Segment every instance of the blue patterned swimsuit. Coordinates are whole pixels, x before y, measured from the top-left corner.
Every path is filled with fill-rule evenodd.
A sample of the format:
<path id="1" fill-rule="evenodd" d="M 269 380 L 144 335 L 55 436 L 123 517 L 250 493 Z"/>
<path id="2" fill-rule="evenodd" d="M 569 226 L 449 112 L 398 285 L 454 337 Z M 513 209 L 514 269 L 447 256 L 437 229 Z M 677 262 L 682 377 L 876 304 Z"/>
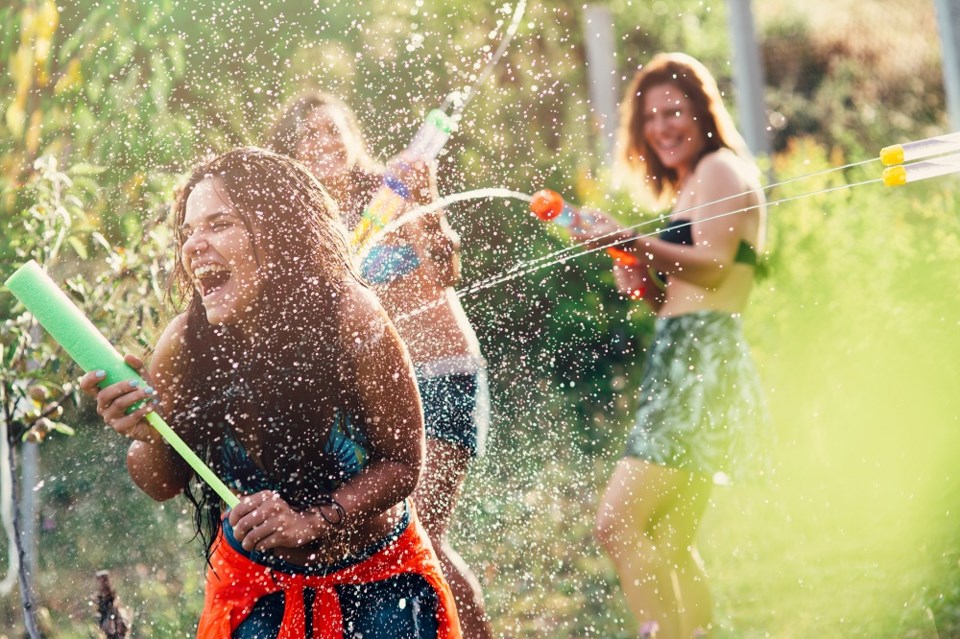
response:
<path id="1" fill-rule="evenodd" d="M 357 636 L 373 639 L 394 639 L 398 637 L 409 637 L 413 639 L 431 639 L 437 635 L 436 595 L 421 576 L 413 574 L 406 574 L 383 581 L 356 585 L 346 584 L 336 587 L 345 625 Z M 323 451 L 337 461 L 336 480 L 330 480 L 323 489 L 327 494 L 365 468 L 368 459 L 365 439 L 342 411 L 338 411 Z M 259 467 L 233 433 L 228 430 L 222 451 L 223 480 L 232 489 L 245 494 L 268 490 L 281 491 L 282 484 Z M 268 552 L 245 551 L 235 537 L 228 520 L 223 520 L 223 532 L 226 542 L 254 562 L 285 573 L 327 574 L 350 567 L 372 556 L 397 539 L 410 523 L 410 513 L 406 510 L 395 528 L 388 536 L 353 557 L 333 565 L 304 567 L 288 563 Z M 234 632 L 231 639 L 261 639 L 277 636 L 285 609 L 284 593 L 278 592 L 258 599 L 253 608 Z M 308 619 L 314 604 L 312 590 L 304 593 Z"/>
<path id="2" fill-rule="evenodd" d="M 281 491 L 281 482 L 271 477 L 255 463 L 247 451 L 229 429 L 226 434 L 221 458 L 223 479 L 229 488 L 246 495 L 264 490 Z M 364 436 L 353 427 L 349 418 L 337 410 L 331 430 L 323 451 L 337 460 L 338 470 L 336 477 L 347 479 L 359 473 L 367 463 L 367 455 Z M 324 488 L 328 492 L 335 490 L 342 482 L 330 480 Z"/>

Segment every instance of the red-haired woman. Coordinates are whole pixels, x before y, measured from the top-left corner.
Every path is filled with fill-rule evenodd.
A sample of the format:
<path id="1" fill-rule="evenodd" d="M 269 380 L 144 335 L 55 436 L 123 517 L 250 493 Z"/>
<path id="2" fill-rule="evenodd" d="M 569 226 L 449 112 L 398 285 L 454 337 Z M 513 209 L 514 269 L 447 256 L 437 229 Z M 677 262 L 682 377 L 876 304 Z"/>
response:
<path id="1" fill-rule="evenodd" d="M 741 329 L 741 316 L 747 305 L 764 233 L 764 202 L 759 187 L 758 172 L 724 106 L 715 80 L 700 62 L 683 53 L 658 54 L 634 76 L 621 104 L 621 162 L 636 182 L 673 208 L 665 228 L 655 237 L 638 238 L 606 217 L 580 235 L 585 240 L 615 234 L 640 262 L 634 266 L 615 265 L 616 284 L 624 292 L 644 291 L 644 299 L 657 314 L 655 333 L 647 353 L 635 425 L 601 502 L 595 528 L 600 543 L 615 563 L 628 604 L 641 626 L 641 635 L 684 639 L 706 633 L 711 626 L 711 599 L 702 563 L 695 547 L 695 534 L 708 500 L 712 479 L 746 470 L 762 437 L 763 405 L 758 379 Z"/>

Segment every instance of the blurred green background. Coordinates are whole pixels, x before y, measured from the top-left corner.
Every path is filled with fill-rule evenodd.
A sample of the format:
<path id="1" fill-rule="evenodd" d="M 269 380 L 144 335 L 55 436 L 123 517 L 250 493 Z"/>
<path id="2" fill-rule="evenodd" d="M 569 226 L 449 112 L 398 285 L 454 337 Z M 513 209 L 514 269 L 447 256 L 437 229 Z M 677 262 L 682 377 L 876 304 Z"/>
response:
<path id="1" fill-rule="evenodd" d="M 960 637 L 960 479 L 957 472 L 960 447 L 960 223 L 957 182 L 952 177 L 892 190 L 872 183 L 819 193 L 879 177 L 876 161 L 772 187 L 770 208 L 766 276 L 759 280 L 745 322 L 773 415 L 775 475 L 761 482 L 717 489 L 701 531 L 701 546 L 715 589 L 718 637 Z M 32 256 L 44 263 L 120 347 L 140 352 L 170 311 L 161 301 L 171 253 L 165 217 L 177 180 L 198 156 L 260 141 L 282 101 L 308 87 L 334 91 L 354 107 L 378 157 L 385 159 L 405 146 L 425 112 L 472 80 L 513 5 L 431 0 L 254 3 L 13 0 L 0 8 L 0 166 L 0 278 Z M 615 295 L 606 256 L 594 254 L 530 273 L 463 299 L 491 365 L 495 418 L 489 454 L 476 464 L 452 534 L 482 579 L 495 628 L 506 637 L 635 637 L 611 567 L 589 535 L 597 500 L 627 433 L 651 316 Z M 46 402 L 63 402 L 65 413 L 48 417 L 77 429 L 74 437 L 52 434 L 40 446 L 38 602 L 49 638 L 94 637 L 93 573 L 108 568 L 123 603 L 134 613 L 132 637 L 191 637 L 201 603 L 201 545 L 192 542 L 186 501 L 155 505 L 132 486 L 124 467 L 125 443 L 105 431 L 68 383 L 80 375 L 29 323 L 6 290 L 0 291 L 3 419 L 16 449 Z M 901 0 L 812 0 L 801 4 L 772 0 L 754 4 L 765 73 L 773 155 L 763 166 L 774 183 L 874 158 L 882 146 L 948 131 L 932 2 Z M 586 93 L 581 5 L 551 1 L 531 4 L 507 56 L 472 104 L 441 162 L 442 193 L 497 186 L 529 193 L 546 186 L 635 222 L 654 215 L 616 185 L 601 156 Z M 725 2 L 608 2 L 615 23 L 617 64 L 624 80 L 658 50 L 683 50 L 704 60 L 733 99 Z M 464 237 L 467 286 L 565 246 L 568 239 L 537 221 L 517 201 L 485 200 L 454 206 L 450 218 Z M 0 598 L 0 638 L 23 634 L 17 590 Z"/>

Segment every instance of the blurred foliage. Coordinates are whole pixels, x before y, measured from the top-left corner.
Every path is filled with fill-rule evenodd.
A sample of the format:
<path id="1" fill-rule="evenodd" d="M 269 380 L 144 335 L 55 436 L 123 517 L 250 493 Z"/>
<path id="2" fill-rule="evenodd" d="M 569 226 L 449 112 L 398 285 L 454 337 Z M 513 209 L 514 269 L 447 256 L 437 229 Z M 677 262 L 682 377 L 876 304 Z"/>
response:
<path id="1" fill-rule="evenodd" d="M 811 136 L 829 148 L 838 147 L 850 158 L 874 156 L 883 146 L 942 133 L 948 126 L 939 49 L 933 2 L 918 3 L 911 0 L 885 0 L 866 3 L 849 0 L 800 6 L 780 0 L 755 3 L 768 90 L 766 96 L 775 150 L 783 150 L 794 136 Z"/>
<path id="2" fill-rule="evenodd" d="M 924 636 L 932 616 L 944 637 L 960 633 L 955 516 L 960 487 L 952 465 L 958 407 L 946 389 L 956 386 L 956 301 L 960 256 L 956 183 L 947 180 L 890 194 L 868 185 L 771 207 L 768 277 L 760 285 L 746 325 L 771 393 L 782 469 L 774 485 L 721 493 L 704 524 L 704 553 L 715 574 L 721 636 Z M 14 0 L 0 7 L 0 96 L 0 278 L 31 257 L 45 266 L 121 350 L 142 351 L 169 310 L 160 302 L 172 255 L 165 218 L 178 177 L 201 155 L 261 140 L 283 101 L 307 88 L 330 89 L 353 106 L 381 160 L 403 148 L 425 112 L 472 82 L 509 20 L 513 6 L 472 0 L 234 3 L 222 0 L 92 1 Z M 463 298 L 491 364 L 496 419 L 490 456 L 478 462 L 461 510 L 456 542 L 483 578 L 496 627 L 510 637 L 629 637 L 634 633 L 611 568 L 589 537 L 593 509 L 628 428 L 642 353 L 652 328 L 649 313 L 615 295 L 605 255 L 570 256 L 559 265 L 535 261 L 568 247 L 568 237 L 533 218 L 515 201 L 485 200 L 457 206 L 450 215 L 464 238 L 465 283 L 498 282 Z M 3 410 L 16 442 L 43 417 L 75 426 L 79 436 L 43 448 L 40 598 L 57 637 L 94 636 L 88 602 L 95 569 L 110 568 L 122 601 L 136 611 L 135 637 L 189 636 L 200 605 L 202 564 L 179 501 L 160 508 L 134 489 L 123 467 L 123 442 L 103 431 L 69 385 L 80 372 L 37 330 L 6 291 L 1 291 Z M 941 131 L 945 119 L 931 8 L 902 0 L 875 0 L 872 12 L 845 0 L 794 5 L 778 0 L 756 4 L 775 150 L 772 174 L 793 178 L 871 156 L 884 145 Z M 582 7 L 556 1 L 530 4 L 515 43 L 472 105 L 441 161 L 441 192 L 496 186 L 529 192 L 546 187 L 637 224 L 654 214 L 614 189 L 600 157 L 586 90 Z M 684 50 L 704 60 L 728 95 L 732 86 L 725 2 L 611 0 L 621 82 L 658 50 Z M 876 177 L 863 168 L 798 181 L 772 190 L 771 199 L 799 196 Z M 0 599 L 0 629 L 17 627 L 17 601 Z M 913 398 L 895 412 L 891 397 Z"/>

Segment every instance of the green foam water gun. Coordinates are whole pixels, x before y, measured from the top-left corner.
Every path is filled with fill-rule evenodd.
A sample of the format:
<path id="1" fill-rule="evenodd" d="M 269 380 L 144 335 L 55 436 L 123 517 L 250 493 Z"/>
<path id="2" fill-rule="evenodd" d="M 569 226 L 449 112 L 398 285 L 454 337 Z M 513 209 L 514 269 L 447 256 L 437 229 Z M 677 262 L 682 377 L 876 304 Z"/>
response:
<path id="1" fill-rule="evenodd" d="M 103 370 L 106 374 L 101 386 L 129 380 L 142 380 L 136 371 L 126 363 L 121 355 L 39 265 L 31 260 L 23 265 L 8 278 L 5 284 L 22 303 L 44 329 L 53 337 L 84 371 Z M 240 501 L 220 479 L 165 422 L 155 411 L 144 416 L 146 420 L 164 439 L 217 494 L 231 508 L 235 507 Z"/>

